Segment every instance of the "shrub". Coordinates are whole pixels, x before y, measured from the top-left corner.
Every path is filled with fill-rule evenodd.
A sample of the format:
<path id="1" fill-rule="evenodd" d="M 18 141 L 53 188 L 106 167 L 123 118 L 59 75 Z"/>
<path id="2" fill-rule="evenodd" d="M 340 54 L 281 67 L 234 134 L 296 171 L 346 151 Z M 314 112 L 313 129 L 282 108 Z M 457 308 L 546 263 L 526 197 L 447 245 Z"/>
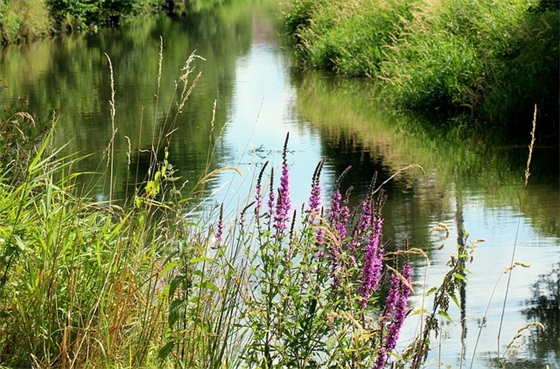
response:
<path id="1" fill-rule="evenodd" d="M 52 27 L 47 6 L 44 0 L 30 0 L 26 1 L 8 0 L 2 0 L 0 3 L 0 18 L 1 38 L 3 43 L 14 43 L 46 36 L 52 31 Z"/>
<path id="2" fill-rule="evenodd" d="M 388 59 L 382 63 L 382 75 L 385 82 L 385 95 L 394 101 L 398 107 L 415 111 L 443 112 L 447 115 L 464 112 L 496 125 L 514 127 L 521 122 L 525 125 L 530 119 L 535 102 L 551 117 L 558 111 L 558 65 L 557 60 L 560 29 L 559 23 L 560 13 L 523 1 L 502 2 L 486 1 L 467 2 L 459 1 L 427 1 L 420 4 L 411 21 L 406 24 L 400 40 L 387 51 Z"/>
<path id="3" fill-rule="evenodd" d="M 376 75 L 383 57 L 382 48 L 387 44 L 391 44 L 393 39 L 397 37 L 401 24 L 411 16 L 411 7 L 414 2 L 410 0 L 404 1 L 385 0 L 377 2 L 361 0 L 350 1 L 312 2 L 302 0 L 294 2 L 292 9 L 286 13 L 285 18 L 288 33 L 294 36 L 301 58 L 315 67 L 333 70 L 341 74 L 352 76 Z"/>

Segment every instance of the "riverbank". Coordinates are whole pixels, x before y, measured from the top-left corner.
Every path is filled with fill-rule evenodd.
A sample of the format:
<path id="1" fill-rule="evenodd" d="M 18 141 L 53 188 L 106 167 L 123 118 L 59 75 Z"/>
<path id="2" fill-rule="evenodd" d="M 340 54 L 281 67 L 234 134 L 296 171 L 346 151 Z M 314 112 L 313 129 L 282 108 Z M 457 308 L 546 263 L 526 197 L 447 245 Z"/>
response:
<path id="1" fill-rule="evenodd" d="M 535 103 L 538 107 L 541 130 L 538 140 L 557 144 L 558 139 L 560 14 L 557 1 L 515 1 L 503 3 L 486 0 L 477 2 L 408 0 L 404 1 L 326 1 L 294 0 L 284 14 L 286 30 L 294 45 L 293 49 L 300 67 L 325 69 L 347 77 L 370 77 L 381 87 L 382 97 L 398 110 L 429 115 L 435 115 L 452 124 L 463 124 L 465 120 L 481 127 L 491 125 L 503 127 L 505 135 L 529 132 Z"/>
<path id="2" fill-rule="evenodd" d="M 315 278 L 332 270 L 338 240 L 345 242 L 355 233 L 350 229 L 343 241 L 329 223 L 330 195 L 342 172 L 341 193 L 351 196 L 348 206 L 357 205 L 356 222 L 374 170 L 380 185 L 398 170 L 399 175 L 382 186 L 389 198 L 383 207 L 383 236 L 387 262 L 398 261 L 394 247 L 421 247 L 431 258 L 411 255 L 414 289 L 404 332 L 391 360 L 397 360 L 418 332 L 414 317 L 428 318 L 433 304 L 423 295 L 447 273 L 448 255 L 462 255 L 453 236 L 440 251 L 441 238 L 428 230 L 445 221 L 452 236 L 461 228 L 488 241 L 478 247 L 464 295 L 455 293 L 464 308 L 450 312 L 454 322 L 440 321 L 442 329 L 429 354 L 450 365 L 489 368 L 523 364 L 541 368 L 559 361 L 554 338 L 560 318 L 545 309 L 549 290 L 530 288 L 542 272 L 547 287 L 556 283 L 557 229 L 557 177 L 543 181 L 532 163 L 529 189 L 518 190 L 527 159 L 526 142 L 520 163 L 489 150 L 480 152 L 475 143 L 418 137 L 418 147 L 394 130 L 395 126 L 366 105 L 371 95 L 355 86 L 361 81 L 343 81 L 321 75 L 316 82 L 293 74 L 271 26 L 276 11 L 253 10 L 255 2 L 239 0 L 185 19 L 147 17 L 121 27 L 5 48 L 2 67 L 8 87 L 2 95 L 8 103 L 25 97 L 28 109 L 45 124 L 54 108 L 57 122 L 53 140 L 40 159 L 33 150 L 28 161 L 13 139 L 2 152 L 15 155 L 1 164 L 17 163 L 23 175 L 14 183 L 5 169 L 1 185 L 0 278 L 6 277 L 5 288 L 0 288 L 0 365 L 7 367 L 95 367 L 116 368 L 217 367 L 265 367 L 272 358 L 275 367 L 372 367 L 390 320 L 378 319 L 385 307 L 363 316 L 350 305 L 361 285 L 354 277 L 360 270 L 344 246 L 336 273 L 346 294 L 331 293 L 330 281 Z M 289 183 L 294 235 L 273 233 L 275 201 L 262 202 L 262 217 L 255 217 L 255 182 L 262 168 L 262 193 L 278 195 L 278 183 Z M 179 91 L 185 55 L 195 48 L 207 61 L 197 60 L 190 81 L 203 72 L 180 116 L 175 116 Z M 517 360 L 495 340 L 500 311 L 504 316 L 500 337 L 512 339 L 525 324 L 536 321 L 547 325 L 544 333 L 533 324 Z M 513 242 L 519 244 L 515 259 L 532 264 L 530 270 L 515 271 L 511 289 L 499 284 L 493 299 L 488 295 L 508 264 Z M 22 116 L 3 116 L 0 141 L 29 131 Z M 324 213 L 304 211 L 311 184 L 318 185 L 317 176 L 324 187 Z M 277 180 L 283 169 L 281 155 L 286 132 L 290 132 L 288 150 L 290 181 Z M 234 164 L 244 176 L 230 170 L 196 184 L 205 173 Z M 317 249 L 313 237 L 323 230 L 333 254 Z M 209 221 L 191 212 L 190 204 L 212 213 Z M 511 292 L 507 308 L 491 304 L 501 300 L 503 291 Z M 43 136 L 24 145 L 32 150 L 43 147 Z M 534 195 L 543 182 L 553 189 L 548 195 Z M 254 261 L 238 273 L 234 261 Z M 501 200 L 505 191 L 517 195 L 514 203 Z M 400 170 L 413 162 L 427 170 Z M 93 167 L 72 155 L 89 155 Z M 320 175 L 312 170 L 326 156 Z M 546 234 L 530 226 L 539 220 Z M 547 153 L 534 151 L 533 163 Z M 320 223 L 315 227 L 308 224 L 307 215 Z M 101 171 L 93 180 L 83 177 Z M 266 336 L 251 336 L 251 329 Z M 172 132 L 174 141 L 165 151 Z M 376 302 L 388 301 L 383 293 Z M 279 238 L 287 243 L 276 248 Z M 256 230 L 256 218 L 263 227 Z"/>
<path id="3" fill-rule="evenodd" d="M 25 42 L 55 34 L 95 30 L 101 27 L 117 26 L 122 22 L 141 15 L 157 12 L 167 8 L 169 2 L 165 0 L 127 1 L 108 1 L 94 2 L 83 0 L 69 2 L 49 0 L 29 0 L 25 1 L 13 0 L 0 1 L 0 43 L 7 44 Z"/>

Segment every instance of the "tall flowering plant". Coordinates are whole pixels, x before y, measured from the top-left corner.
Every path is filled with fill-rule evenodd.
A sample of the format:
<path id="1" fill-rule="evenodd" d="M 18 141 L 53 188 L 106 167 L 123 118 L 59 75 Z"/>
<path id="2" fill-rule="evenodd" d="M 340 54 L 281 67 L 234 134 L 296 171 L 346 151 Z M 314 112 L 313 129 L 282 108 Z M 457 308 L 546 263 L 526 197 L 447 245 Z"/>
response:
<path id="1" fill-rule="evenodd" d="M 412 271 L 405 252 L 387 252 L 383 240 L 383 218 L 381 212 L 386 195 L 372 184 L 370 193 L 357 210 L 351 211 L 348 205 L 348 191 L 343 195 L 341 186 L 345 171 L 336 184 L 329 205 L 325 207 L 321 194 L 320 176 L 325 160 L 320 161 L 313 174 L 309 202 L 301 208 L 300 216 L 292 207 L 290 195 L 290 174 L 287 157 L 289 136 L 287 135 L 282 154 L 281 174 L 278 187 L 274 188 L 274 171 L 270 169 L 269 184 L 264 183 L 266 163 L 259 174 L 255 190 L 253 228 L 244 232 L 252 237 L 246 252 L 248 287 L 244 296 L 244 315 L 241 320 L 247 344 L 243 352 L 242 362 L 246 368 L 316 368 L 323 367 L 382 368 L 390 363 L 406 313 L 408 298 L 411 292 Z M 379 299 L 383 285 L 388 286 L 389 292 L 385 299 Z"/>

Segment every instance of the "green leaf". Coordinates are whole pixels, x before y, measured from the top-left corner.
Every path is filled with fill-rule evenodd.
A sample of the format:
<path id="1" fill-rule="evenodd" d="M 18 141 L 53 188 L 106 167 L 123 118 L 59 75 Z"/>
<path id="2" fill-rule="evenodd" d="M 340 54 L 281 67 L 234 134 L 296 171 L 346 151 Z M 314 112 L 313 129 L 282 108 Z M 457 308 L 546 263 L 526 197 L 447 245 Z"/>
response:
<path id="1" fill-rule="evenodd" d="M 170 305 L 169 310 L 169 314 L 168 321 L 169 327 L 173 327 L 177 321 L 178 321 L 184 317 L 186 313 L 186 305 L 185 301 L 181 300 L 174 300 Z"/>
<path id="2" fill-rule="evenodd" d="M 194 257 L 196 258 L 191 258 L 188 263 L 195 264 L 203 262 L 210 262 L 214 261 L 214 259 L 207 257 Z"/>
<path id="3" fill-rule="evenodd" d="M 169 284 L 169 295 L 172 296 L 173 296 L 178 287 L 185 281 L 186 277 L 182 275 L 178 275 L 173 278 Z"/>
<path id="4" fill-rule="evenodd" d="M 426 292 L 426 296 L 428 296 L 434 293 L 437 289 L 436 287 L 432 287 L 431 289 Z"/>
<path id="5" fill-rule="evenodd" d="M 459 279 L 465 281 L 466 281 L 466 277 L 463 275 L 459 273 L 454 273 L 454 277 L 457 279 Z"/>
<path id="6" fill-rule="evenodd" d="M 453 301 L 457 307 L 460 307 L 460 304 L 455 294 L 453 293 L 451 293 L 449 294 Z"/>
<path id="7" fill-rule="evenodd" d="M 427 313 L 427 310 L 423 308 L 421 309 L 417 309 L 412 312 L 411 315 L 423 315 Z"/>
<path id="8" fill-rule="evenodd" d="M 175 345 L 175 343 L 171 341 L 166 344 L 160 349 L 158 353 L 158 357 L 164 361 L 173 349 Z"/>
<path id="9" fill-rule="evenodd" d="M 440 310 L 439 312 L 438 310 L 438 314 L 443 318 L 452 323 L 453 323 L 453 321 L 449 314 L 445 311 Z"/>
<path id="10" fill-rule="evenodd" d="M 212 290 L 218 292 L 219 292 L 219 288 L 214 284 L 208 281 L 202 281 L 204 282 L 200 282 L 196 283 L 197 286 L 201 288 Z"/>
<path id="11" fill-rule="evenodd" d="M 162 271 L 161 274 L 163 276 L 167 275 L 168 272 L 179 265 L 179 261 L 175 260 L 175 261 L 168 263 Z"/>

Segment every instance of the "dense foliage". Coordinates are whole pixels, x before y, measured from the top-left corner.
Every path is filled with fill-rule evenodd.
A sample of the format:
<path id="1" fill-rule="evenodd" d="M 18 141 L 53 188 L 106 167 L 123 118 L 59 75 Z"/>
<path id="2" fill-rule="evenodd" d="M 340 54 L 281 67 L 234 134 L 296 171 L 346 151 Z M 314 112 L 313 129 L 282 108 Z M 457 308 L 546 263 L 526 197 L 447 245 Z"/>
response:
<path id="1" fill-rule="evenodd" d="M 151 11 L 164 4 L 163 0 L 91 0 L 69 1 L 45 0 L 55 21 L 57 28 L 62 30 L 95 26 L 111 26 L 118 25 L 121 19 L 132 16 Z"/>
<path id="2" fill-rule="evenodd" d="M 542 120 L 541 128 L 548 134 L 554 134 L 558 130 L 560 17 L 557 1 L 521 1 L 496 2 L 489 0 L 471 1 L 385 0 L 323 1 L 295 0 L 285 15 L 286 29 L 295 44 L 295 49 L 301 65 L 330 69 L 346 76 L 370 76 L 381 81 L 384 98 L 392 101 L 400 109 L 419 112 L 470 115 L 484 122 L 506 126 L 511 130 L 530 131 L 524 124 L 531 121 L 534 104 L 538 105 Z"/>
<path id="3" fill-rule="evenodd" d="M 43 37 L 52 33 L 93 29 L 104 26 L 115 26 L 125 19 L 154 11 L 166 5 L 166 0 L 31 0 L 27 1 L 13 0 L 0 0 L 0 19 L 1 39 L 2 43 L 11 43 Z"/>

